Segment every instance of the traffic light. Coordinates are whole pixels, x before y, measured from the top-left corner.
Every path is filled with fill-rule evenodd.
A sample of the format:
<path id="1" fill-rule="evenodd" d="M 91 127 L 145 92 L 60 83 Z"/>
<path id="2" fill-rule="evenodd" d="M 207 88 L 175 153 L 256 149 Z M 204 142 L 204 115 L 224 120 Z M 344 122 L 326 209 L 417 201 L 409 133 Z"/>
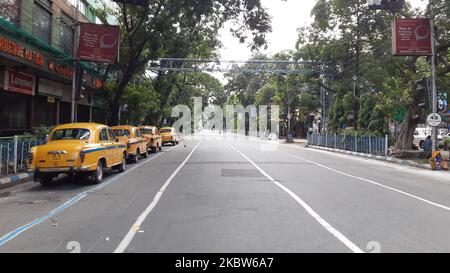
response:
<path id="1" fill-rule="evenodd" d="M 369 9 L 372 10 L 383 10 L 398 11 L 403 9 L 405 5 L 405 0 L 368 0 Z"/>
<path id="2" fill-rule="evenodd" d="M 415 83 L 416 89 L 419 94 L 424 98 L 424 101 L 419 105 L 423 105 L 426 107 L 431 109 L 431 99 L 430 95 L 431 95 L 429 88 L 430 85 L 428 79 L 426 78 L 421 78 L 423 79 L 416 80 Z"/>

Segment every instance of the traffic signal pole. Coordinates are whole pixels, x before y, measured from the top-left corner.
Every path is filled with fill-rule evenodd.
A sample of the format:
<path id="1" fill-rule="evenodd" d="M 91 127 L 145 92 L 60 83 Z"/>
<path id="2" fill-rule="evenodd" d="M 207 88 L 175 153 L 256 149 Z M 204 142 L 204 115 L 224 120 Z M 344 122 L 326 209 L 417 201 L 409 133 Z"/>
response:
<path id="1" fill-rule="evenodd" d="M 436 67 L 435 63 L 436 59 L 435 44 L 435 39 L 434 24 L 433 20 L 430 20 L 431 35 L 432 45 L 431 68 L 432 76 L 432 110 L 433 114 L 438 112 L 437 105 L 438 104 L 437 97 L 436 76 Z M 433 154 L 436 151 L 438 128 L 439 127 L 435 126 L 433 127 L 432 128 L 432 150 Z"/>

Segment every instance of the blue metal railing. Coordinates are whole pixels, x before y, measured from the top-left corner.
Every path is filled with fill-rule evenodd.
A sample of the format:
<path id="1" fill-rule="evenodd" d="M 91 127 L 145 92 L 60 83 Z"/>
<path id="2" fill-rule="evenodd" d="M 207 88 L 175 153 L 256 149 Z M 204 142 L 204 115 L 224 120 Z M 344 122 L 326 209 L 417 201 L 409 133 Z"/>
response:
<path id="1" fill-rule="evenodd" d="M 308 134 L 307 139 L 308 145 L 324 147 L 337 149 L 369 154 L 387 156 L 388 154 L 388 136 L 382 137 L 359 136 L 355 135 L 322 134 Z"/>
<path id="2" fill-rule="evenodd" d="M 39 140 L 27 138 L 12 137 L 10 138 L 0 138 L 0 176 L 6 176 L 27 170 L 28 166 L 29 151 L 31 147 L 38 146 L 44 144 L 46 140 Z"/>

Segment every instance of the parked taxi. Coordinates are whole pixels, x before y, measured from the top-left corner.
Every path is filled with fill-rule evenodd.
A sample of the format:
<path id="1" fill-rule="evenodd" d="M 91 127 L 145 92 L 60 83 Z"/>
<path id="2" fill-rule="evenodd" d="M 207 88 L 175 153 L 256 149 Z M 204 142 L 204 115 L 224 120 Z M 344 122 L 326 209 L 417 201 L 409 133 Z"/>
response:
<path id="1" fill-rule="evenodd" d="M 161 140 L 161 136 L 159 135 L 159 131 L 157 127 L 153 126 L 138 126 L 142 134 L 147 140 L 147 144 L 149 148 L 152 152 L 156 152 L 157 150 L 161 150 L 162 145 Z"/>
<path id="2" fill-rule="evenodd" d="M 131 162 L 136 163 L 140 157 L 146 158 L 148 153 L 147 140 L 142 136 L 141 132 L 138 127 L 133 126 L 126 125 L 122 126 L 115 126 L 111 127 L 116 137 L 119 138 L 119 141 L 127 146 L 127 157 Z"/>
<path id="3" fill-rule="evenodd" d="M 179 136 L 174 127 L 164 127 L 159 130 L 162 139 L 162 143 L 163 145 L 169 143 L 170 143 L 173 145 L 177 145 L 179 142 Z"/>
<path id="4" fill-rule="evenodd" d="M 57 126 L 53 129 L 49 136 L 46 144 L 40 146 L 32 147 L 29 156 L 29 171 L 34 173 L 34 180 L 44 185 L 50 184 L 55 177 L 62 173 L 71 175 L 76 174 L 88 174 L 95 184 L 102 181 L 105 168 L 114 168 L 121 172 L 125 171 L 126 163 L 126 146 L 118 142 L 111 128 L 105 125 L 93 123 L 71 123 Z"/>

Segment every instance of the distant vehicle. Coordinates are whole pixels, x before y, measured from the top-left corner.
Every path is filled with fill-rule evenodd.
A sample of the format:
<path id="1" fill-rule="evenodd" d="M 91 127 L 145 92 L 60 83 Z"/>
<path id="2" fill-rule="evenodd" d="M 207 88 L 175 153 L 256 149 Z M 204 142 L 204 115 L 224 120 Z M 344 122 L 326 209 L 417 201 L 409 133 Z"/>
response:
<path id="1" fill-rule="evenodd" d="M 425 140 L 428 136 L 432 134 L 432 130 L 431 127 L 417 127 L 415 130 L 414 134 L 413 145 L 414 146 L 418 148 L 423 149 L 423 144 Z M 438 141 L 439 143 L 443 142 L 443 135 L 444 135 L 449 131 L 445 129 L 439 129 L 438 134 Z"/>
<path id="2" fill-rule="evenodd" d="M 139 126 L 138 128 L 140 129 L 142 134 L 147 140 L 147 144 L 149 149 L 153 152 L 157 152 L 157 150 L 161 150 L 162 143 L 161 142 L 161 137 L 159 133 L 158 128 L 154 126 Z"/>
<path id="3" fill-rule="evenodd" d="M 53 129 L 48 138 L 47 144 L 31 148 L 29 156 L 29 171 L 34 173 L 34 181 L 39 182 L 43 185 L 48 185 L 60 174 L 88 174 L 96 184 L 101 182 L 103 178 L 103 173 L 105 168 L 114 168 L 121 172 L 125 171 L 126 163 L 126 146 L 121 143 L 116 139 L 112 130 L 106 125 L 91 123 L 72 123 L 57 126 Z"/>
<path id="4" fill-rule="evenodd" d="M 162 139 L 162 143 L 163 145 L 169 143 L 170 143 L 175 146 L 176 145 L 179 143 L 179 137 L 177 133 L 176 132 L 175 128 L 171 127 L 164 127 L 160 129 L 160 134 Z"/>
<path id="5" fill-rule="evenodd" d="M 119 139 L 119 141 L 127 146 L 127 157 L 130 162 L 134 163 L 138 162 L 140 156 L 141 157 L 146 158 L 148 153 L 147 142 L 146 138 L 143 137 L 140 131 L 137 127 L 126 125 L 122 126 L 117 126 L 111 127 L 114 132 L 115 136 Z"/>

